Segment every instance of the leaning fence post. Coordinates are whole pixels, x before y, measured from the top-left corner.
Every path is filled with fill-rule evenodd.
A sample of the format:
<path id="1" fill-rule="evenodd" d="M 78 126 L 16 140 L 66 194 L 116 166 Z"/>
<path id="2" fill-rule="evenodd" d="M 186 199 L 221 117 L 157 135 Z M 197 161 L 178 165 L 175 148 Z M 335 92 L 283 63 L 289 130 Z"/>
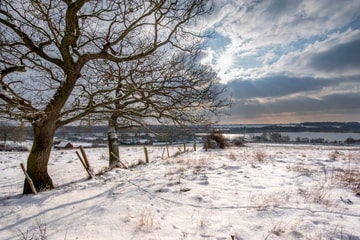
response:
<path id="1" fill-rule="evenodd" d="M 28 182 L 33 193 L 34 194 L 35 194 L 36 196 L 37 192 L 32 180 L 26 171 L 24 166 L 23 163 L 20 163 L 20 166 L 26 178 L 26 179 Z"/>
<path id="2" fill-rule="evenodd" d="M 166 149 L 164 148 L 163 147 L 162 155 L 162 159 L 164 159 L 164 154 Z"/>
<path id="3" fill-rule="evenodd" d="M 84 168 L 88 174 L 91 179 L 92 177 L 92 176 L 87 166 L 86 165 L 86 164 L 78 152 L 77 150 L 76 153 Z"/>
<path id="4" fill-rule="evenodd" d="M 94 171 L 91 167 L 86 154 L 84 149 L 81 145 L 80 147 L 80 151 L 81 153 L 86 166 L 89 173 L 92 178 L 95 178 L 95 175 Z"/>
<path id="5" fill-rule="evenodd" d="M 115 155 L 112 151 L 111 154 L 125 169 L 128 169 L 128 167 Z"/>

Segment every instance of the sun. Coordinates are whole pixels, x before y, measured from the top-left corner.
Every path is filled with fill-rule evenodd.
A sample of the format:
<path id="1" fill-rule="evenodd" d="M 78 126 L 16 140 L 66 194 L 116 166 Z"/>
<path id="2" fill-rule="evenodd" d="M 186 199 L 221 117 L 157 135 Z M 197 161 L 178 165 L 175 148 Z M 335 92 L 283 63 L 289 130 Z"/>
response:
<path id="1" fill-rule="evenodd" d="M 229 53 L 224 53 L 220 55 L 217 60 L 216 68 L 219 69 L 220 73 L 224 73 L 229 69 L 230 69 L 233 63 L 233 58 L 231 54 Z"/>

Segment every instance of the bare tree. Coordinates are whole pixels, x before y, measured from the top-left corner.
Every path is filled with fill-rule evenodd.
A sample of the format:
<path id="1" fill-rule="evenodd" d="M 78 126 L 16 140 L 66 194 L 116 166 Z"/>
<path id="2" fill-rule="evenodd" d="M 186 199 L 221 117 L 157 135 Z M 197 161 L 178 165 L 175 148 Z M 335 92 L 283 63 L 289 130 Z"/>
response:
<path id="1" fill-rule="evenodd" d="M 202 32 L 190 30 L 196 18 L 207 13 L 212 9 L 207 0 L 126 0 L 120 1 L 94 0 L 0 0 L 0 75 L 0 112 L 9 118 L 25 120 L 31 123 L 34 134 L 33 145 L 27 160 L 27 172 L 32 179 L 37 190 L 51 189 L 54 187 L 47 168 L 55 130 L 62 126 L 82 119 L 90 114 L 97 114 L 113 104 L 124 104 L 120 100 L 153 96 L 150 90 L 139 91 L 136 95 L 129 84 L 125 90 L 122 85 L 110 81 L 101 71 L 97 71 L 98 66 L 104 63 L 115 66 L 129 66 L 128 70 L 131 71 L 131 64 L 142 64 L 140 59 L 146 59 L 160 51 L 166 51 L 188 49 L 188 45 L 200 36 Z M 146 105 L 158 108 L 156 104 L 144 101 L 140 108 L 141 112 L 151 115 Z M 25 180 L 23 194 L 32 192 Z M 125 119 L 136 111 L 120 115 Z M 172 114 L 172 112 L 159 110 L 158 114 Z M 177 88 L 187 88 L 179 84 Z"/>
<path id="2" fill-rule="evenodd" d="M 110 116 L 109 121 L 109 132 L 108 132 L 110 160 L 109 161 L 110 166 L 114 166 L 118 164 L 119 155 L 118 150 L 117 128 L 118 124 L 123 127 L 136 126 L 141 126 L 145 127 L 150 123 L 163 123 L 181 126 L 185 126 L 189 124 L 206 124 L 210 122 L 213 115 L 217 113 L 219 109 L 228 105 L 229 103 L 226 98 L 223 98 L 224 88 L 218 84 L 218 79 L 216 74 L 211 68 L 200 64 L 200 51 L 188 48 L 187 51 L 183 51 L 175 53 L 169 57 L 162 53 L 153 55 L 140 61 L 132 62 L 120 65 L 109 65 L 103 64 L 96 69 L 99 71 L 104 71 L 102 75 L 108 78 L 110 82 L 115 83 L 113 95 L 118 99 L 114 104 L 106 106 L 106 109 L 101 109 L 101 113 L 108 112 Z"/>

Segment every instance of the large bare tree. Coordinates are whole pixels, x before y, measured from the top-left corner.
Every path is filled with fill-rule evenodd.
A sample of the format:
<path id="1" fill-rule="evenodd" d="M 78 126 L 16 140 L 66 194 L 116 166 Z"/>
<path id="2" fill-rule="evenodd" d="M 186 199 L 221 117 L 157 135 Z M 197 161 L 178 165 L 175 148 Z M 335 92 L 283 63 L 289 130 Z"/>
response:
<path id="1" fill-rule="evenodd" d="M 102 71 L 105 78 L 104 82 L 112 82 L 114 91 L 112 93 L 116 100 L 113 104 L 105 106 L 100 112 L 101 114 L 108 113 L 109 119 L 109 146 L 110 166 L 117 165 L 119 157 L 118 149 L 117 128 L 118 124 L 122 127 L 137 126 L 147 127 L 147 125 L 157 123 L 184 126 L 191 124 L 206 124 L 211 122 L 211 117 L 217 114 L 219 109 L 228 106 L 228 99 L 223 97 L 224 89 L 219 83 L 215 72 L 207 66 L 200 64 L 200 60 L 201 55 L 200 51 L 192 49 L 186 49 L 189 51 L 176 52 L 168 57 L 164 52 L 160 52 L 140 61 L 130 62 L 119 65 L 111 65 L 103 63 L 97 67 L 97 71 Z"/>
<path id="2" fill-rule="evenodd" d="M 165 114 L 177 114 L 179 118 L 185 117 L 190 109 L 184 108 L 182 115 L 173 108 L 170 112 L 171 104 L 162 106 L 169 109 L 159 110 L 155 101 L 161 101 L 162 97 L 154 98 L 158 94 L 147 87 L 150 80 L 155 82 L 166 77 L 158 78 L 158 74 L 166 73 L 151 71 L 150 62 L 163 51 L 170 57 L 172 51 L 177 52 L 186 51 L 191 57 L 191 44 L 197 44 L 202 32 L 191 30 L 195 19 L 207 13 L 212 9 L 207 0 L 73 0 L 0 0 L 0 113 L 11 119 L 25 120 L 31 123 L 34 133 L 33 145 L 27 160 L 27 171 L 38 191 L 54 188 L 53 183 L 47 168 L 55 131 L 60 127 L 106 110 L 110 115 L 112 105 L 113 109 L 125 109 L 132 100 L 140 102 L 136 111 L 130 109 L 114 114 L 125 119 L 142 112 L 144 117 L 152 115 L 150 109 L 156 109 L 158 115 L 154 118 L 161 118 Z M 173 81 L 169 84 L 177 91 L 188 90 L 187 81 Z M 114 78 L 111 72 L 98 70 L 104 66 L 110 66 L 118 76 L 125 77 L 127 84 Z M 141 66 L 148 70 L 141 73 L 143 78 L 134 76 L 130 69 L 140 70 Z M 31 188 L 25 180 L 23 193 L 31 193 Z M 200 99 L 206 96 L 200 91 L 194 97 Z M 129 73 L 117 74 L 122 68 Z M 169 61 L 177 58 L 169 57 Z M 143 83 L 137 81 L 144 78 Z M 138 101 L 140 97 L 145 101 Z M 170 98 L 172 93 L 168 92 Z"/>

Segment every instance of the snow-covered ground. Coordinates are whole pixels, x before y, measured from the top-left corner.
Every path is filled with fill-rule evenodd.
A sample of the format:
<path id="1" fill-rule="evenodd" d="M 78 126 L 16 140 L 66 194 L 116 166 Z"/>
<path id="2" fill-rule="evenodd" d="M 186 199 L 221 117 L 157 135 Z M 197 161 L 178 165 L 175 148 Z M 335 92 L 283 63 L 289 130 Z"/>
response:
<path id="1" fill-rule="evenodd" d="M 0 152 L 0 239 L 41 239 L 41 235 L 51 239 L 212 239 L 220 240 L 247 239 L 360 239 L 360 198 L 356 193 L 360 191 L 360 147 L 264 144 L 250 144 L 245 147 L 232 147 L 224 150 L 190 151 L 174 157 L 177 147 L 169 146 L 170 158 L 163 146 L 148 146 L 150 163 L 135 166 L 129 169 L 115 169 L 96 178 L 89 180 L 74 150 L 60 150 L 52 152 L 49 168 L 50 173 L 56 186 L 55 190 L 32 195 L 22 196 L 23 175 L 18 162 L 26 162 L 27 152 Z M 103 148 L 93 149 L 85 149 L 90 162 L 96 172 L 107 166 L 107 149 Z M 121 159 L 132 165 L 144 159 L 143 147 L 120 147 Z"/>

